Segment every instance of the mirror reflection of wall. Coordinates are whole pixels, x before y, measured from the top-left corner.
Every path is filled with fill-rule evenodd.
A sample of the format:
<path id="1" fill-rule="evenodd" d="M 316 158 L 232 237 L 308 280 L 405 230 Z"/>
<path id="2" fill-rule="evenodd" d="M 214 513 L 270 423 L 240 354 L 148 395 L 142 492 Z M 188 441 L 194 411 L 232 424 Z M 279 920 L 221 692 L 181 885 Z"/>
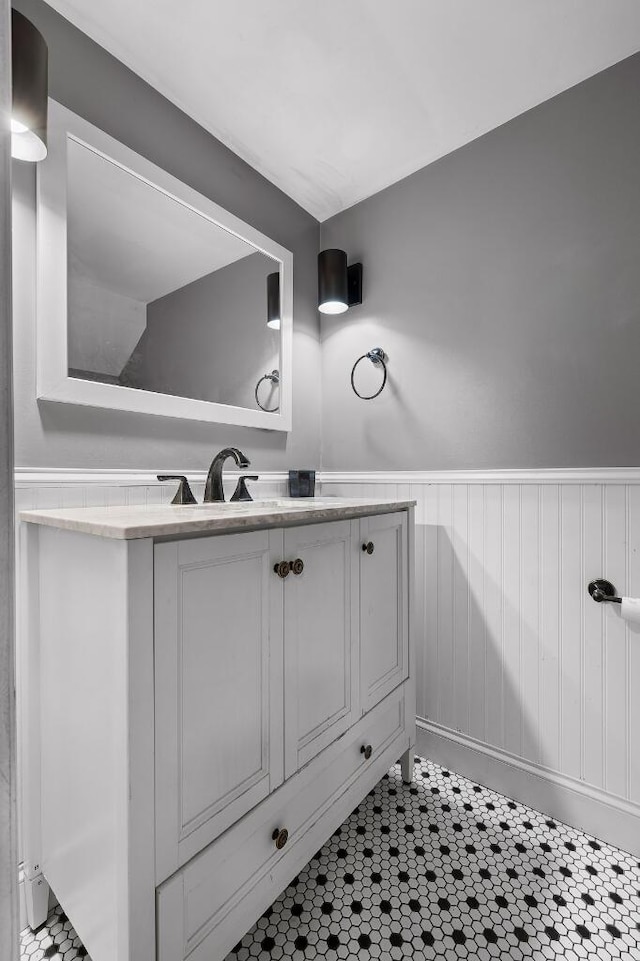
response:
<path id="1" fill-rule="evenodd" d="M 71 377 L 242 407 L 255 408 L 255 384 L 265 371 L 280 366 L 280 332 L 267 325 L 267 278 L 279 263 L 194 210 L 77 141 L 69 137 L 67 186 L 68 318 L 68 368 Z"/>

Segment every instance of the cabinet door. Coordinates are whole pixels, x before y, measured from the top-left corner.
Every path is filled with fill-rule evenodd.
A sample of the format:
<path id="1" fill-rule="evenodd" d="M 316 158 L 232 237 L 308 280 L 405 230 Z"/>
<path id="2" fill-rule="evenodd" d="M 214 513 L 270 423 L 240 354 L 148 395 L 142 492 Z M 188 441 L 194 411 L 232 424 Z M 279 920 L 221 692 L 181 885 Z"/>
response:
<path id="1" fill-rule="evenodd" d="M 159 544 L 155 549 L 156 880 L 163 880 L 269 793 L 283 780 L 282 612 L 282 584 L 272 570 L 282 551 L 282 532 L 261 532 L 226 535 Z"/>
<path id="2" fill-rule="evenodd" d="M 357 584 L 356 521 L 342 521 L 285 530 L 283 558 L 289 561 L 301 559 L 305 567 L 300 574 L 290 573 L 284 583 L 285 704 L 285 777 L 290 776 L 348 728 L 357 714 L 354 708 L 357 703 Z"/>
<path id="3" fill-rule="evenodd" d="M 362 712 L 368 711 L 408 676 L 408 588 L 407 515 L 403 511 L 364 518 L 360 521 L 360 700 Z"/>

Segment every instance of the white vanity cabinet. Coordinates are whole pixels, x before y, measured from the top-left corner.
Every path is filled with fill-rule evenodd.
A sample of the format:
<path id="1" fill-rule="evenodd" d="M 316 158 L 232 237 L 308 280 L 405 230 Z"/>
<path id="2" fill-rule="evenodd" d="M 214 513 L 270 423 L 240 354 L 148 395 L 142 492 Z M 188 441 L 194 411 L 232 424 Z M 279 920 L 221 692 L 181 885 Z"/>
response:
<path id="1" fill-rule="evenodd" d="M 28 788 L 39 795 L 27 833 L 28 874 L 49 881 L 94 961 L 220 961 L 395 761 L 402 756 L 404 777 L 410 779 L 416 727 L 409 624 L 412 505 L 407 503 L 359 505 L 337 499 L 334 511 L 293 512 L 274 518 L 259 512 L 210 532 L 203 524 L 168 534 L 166 525 L 129 539 L 115 533 L 60 529 L 42 512 L 25 516 L 31 589 L 39 614 L 29 625 L 29 658 L 39 673 L 40 707 L 30 712 L 27 739 Z"/>

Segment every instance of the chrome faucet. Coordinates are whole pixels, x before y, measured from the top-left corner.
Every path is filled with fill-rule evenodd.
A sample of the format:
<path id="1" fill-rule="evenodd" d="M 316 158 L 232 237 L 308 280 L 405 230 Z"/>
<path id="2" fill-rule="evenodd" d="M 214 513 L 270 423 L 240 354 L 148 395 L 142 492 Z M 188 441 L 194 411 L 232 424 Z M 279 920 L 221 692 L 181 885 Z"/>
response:
<path id="1" fill-rule="evenodd" d="M 237 466 L 244 469 L 250 465 L 250 462 L 242 452 L 236 448 L 230 447 L 222 450 L 215 456 L 210 466 L 205 484 L 204 499 L 204 503 L 225 501 L 222 477 L 222 473 L 224 462 L 230 457 L 234 459 Z"/>

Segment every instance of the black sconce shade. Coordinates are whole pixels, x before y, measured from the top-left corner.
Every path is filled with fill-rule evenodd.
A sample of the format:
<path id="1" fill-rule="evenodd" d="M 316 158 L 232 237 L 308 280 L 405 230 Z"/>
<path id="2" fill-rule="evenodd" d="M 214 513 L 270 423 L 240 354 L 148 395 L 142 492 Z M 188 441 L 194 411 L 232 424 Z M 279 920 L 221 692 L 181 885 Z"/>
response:
<path id="1" fill-rule="evenodd" d="M 329 314 L 337 314 L 345 312 L 348 308 L 347 256 L 344 251 L 337 249 L 327 249 L 318 254 L 318 305 L 321 312 Z"/>
<path id="2" fill-rule="evenodd" d="M 280 283 L 279 271 L 267 274 L 267 324 L 271 329 L 279 330 L 281 325 Z"/>
<path id="3" fill-rule="evenodd" d="M 324 314 L 339 314 L 345 312 L 349 307 L 362 303 L 362 264 L 358 263 L 347 267 L 347 255 L 343 250 L 330 248 L 320 252 L 318 256 L 318 309 Z"/>
<path id="4" fill-rule="evenodd" d="M 19 12 L 12 8 L 12 83 L 13 91 L 11 125 L 12 135 L 12 156 L 21 160 L 36 162 L 46 158 L 47 152 L 48 49 L 43 37 L 33 24 Z"/>

